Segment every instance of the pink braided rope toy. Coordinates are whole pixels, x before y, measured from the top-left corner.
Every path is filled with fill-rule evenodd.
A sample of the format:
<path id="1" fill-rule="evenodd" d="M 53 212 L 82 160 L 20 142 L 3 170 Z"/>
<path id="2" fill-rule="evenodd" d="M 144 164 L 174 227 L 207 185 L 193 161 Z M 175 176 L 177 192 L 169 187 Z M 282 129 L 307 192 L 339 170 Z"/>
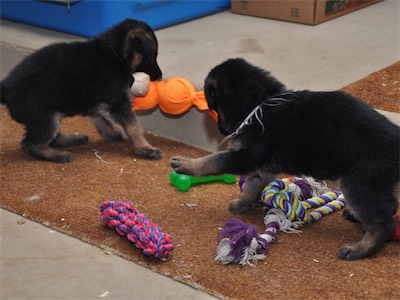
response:
<path id="1" fill-rule="evenodd" d="M 143 253 L 147 256 L 152 256 L 157 259 L 164 259 L 168 257 L 170 251 L 174 249 L 171 236 L 162 232 L 161 228 L 150 221 L 150 220 L 137 210 L 131 202 L 113 201 L 106 201 L 101 204 L 100 208 L 101 214 L 100 219 L 106 222 L 106 225 L 111 228 L 116 230 L 119 235 L 123 236 L 127 236 L 128 240 L 135 244 L 136 247 L 143 250 Z"/>

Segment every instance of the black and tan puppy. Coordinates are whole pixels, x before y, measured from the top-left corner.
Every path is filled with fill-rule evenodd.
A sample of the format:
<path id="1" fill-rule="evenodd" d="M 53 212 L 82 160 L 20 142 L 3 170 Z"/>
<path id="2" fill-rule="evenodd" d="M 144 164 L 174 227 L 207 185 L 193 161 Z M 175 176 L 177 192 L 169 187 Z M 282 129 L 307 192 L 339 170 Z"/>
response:
<path id="1" fill-rule="evenodd" d="M 99 132 L 108 141 L 119 139 L 130 140 L 134 151 L 139 156 L 150 159 L 159 159 L 162 151 L 151 146 L 143 136 L 143 131 L 132 109 L 130 89 L 133 82 L 132 73 L 140 71 L 147 73 L 152 80 L 160 79 L 162 74 L 156 60 L 158 52 L 158 44 L 155 34 L 147 24 L 135 20 L 127 19 L 107 31 L 87 41 L 81 42 L 52 44 L 41 49 L 28 56 L 17 65 L 1 83 L 1 102 L 7 106 L 13 119 L 25 126 L 26 134 L 22 142 L 22 147 L 37 158 L 63 163 L 71 161 L 73 157 L 71 152 L 60 150 L 55 147 L 85 144 L 89 140 L 85 135 L 65 135 L 59 132 L 62 118 L 76 115 L 91 116 Z"/>
<path id="2" fill-rule="evenodd" d="M 398 205 L 393 191 L 399 179 L 399 128 L 360 100 L 341 92 L 290 91 L 267 72 L 249 64 L 241 59 L 231 59 L 215 67 L 209 74 L 205 81 L 205 92 L 209 107 L 218 113 L 218 125 L 221 132 L 229 137 L 230 145 L 227 150 L 196 159 L 173 157 L 170 163 L 176 172 L 199 176 L 231 173 L 249 176 L 244 191 L 239 199 L 230 205 L 231 212 L 244 213 L 255 206 L 263 188 L 280 173 L 311 176 L 322 179 L 339 180 L 348 205 L 347 215 L 357 220 L 362 224 L 366 232 L 363 238 L 356 243 L 342 246 L 338 253 L 338 257 L 345 260 L 355 260 L 373 255 L 388 241 L 395 227 L 393 215 Z"/>

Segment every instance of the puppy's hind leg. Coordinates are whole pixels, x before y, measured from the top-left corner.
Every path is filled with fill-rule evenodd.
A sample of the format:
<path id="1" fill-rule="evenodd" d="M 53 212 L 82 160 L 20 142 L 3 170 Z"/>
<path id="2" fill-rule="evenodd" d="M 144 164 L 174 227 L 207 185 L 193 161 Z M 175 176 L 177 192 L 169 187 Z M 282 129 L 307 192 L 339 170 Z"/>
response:
<path id="1" fill-rule="evenodd" d="M 37 117 L 34 122 L 30 122 L 26 127 L 26 132 L 25 137 L 22 142 L 22 147 L 29 153 L 34 156 L 42 159 L 56 162 L 60 163 L 64 163 L 72 161 L 73 157 L 72 153 L 67 151 L 63 151 L 55 149 L 49 146 L 53 140 L 57 137 L 60 127 L 60 116 L 56 114 L 52 114 L 50 115 Z"/>
<path id="2" fill-rule="evenodd" d="M 111 111 L 108 107 L 104 106 L 99 109 L 93 119 L 98 130 L 106 140 L 112 140 L 119 137 L 125 140 L 129 139 L 133 147 L 133 149 L 138 156 L 149 159 L 160 159 L 162 155 L 160 150 L 150 145 L 144 136 L 144 132 L 137 119 L 135 114 L 130 106 L 124 107 L 120 107 Z"/>
<path id="3" fill-rule="evenodd" d="M 103 138 L 105 140 L 108 142 L 111 142 L 124 140 L 128 140 L 128 138 L 123 127 L 120 125 L 115 123 L 107 112 L 104 111 L 93 117 L 92 116 L 92 120 L 97 130 Z"/>
<path id="4" fill-rule="evenodd" d="M 389 240 L 396 226 L 393 214 L 396 210 L 398 204 L 393 192 L 394 184 L 383 183 L 380 185 L 378 180 L 370 180 L 367 182 L 362 182 L 359 180 L 342 180 L 342 188 L 347 203 L 350 208 L 352 216 L 362 224 L 365 230 L 365 234 L 361 240 L 355 243 L 342 246 L 337 254 L 340 259 L 347 260 L 354 260 L 372 256 Z M 372 182 L 377 183 L 372 185 Z"/>

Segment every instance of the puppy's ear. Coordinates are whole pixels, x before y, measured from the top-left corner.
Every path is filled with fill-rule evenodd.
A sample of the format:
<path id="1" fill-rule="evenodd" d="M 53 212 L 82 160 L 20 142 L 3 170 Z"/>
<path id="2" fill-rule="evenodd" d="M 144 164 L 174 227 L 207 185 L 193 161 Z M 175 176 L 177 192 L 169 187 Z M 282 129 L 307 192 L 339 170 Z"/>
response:
<path id="1" fill-rule="evenodd" d="M 157 45 L 155 39 L 147 32 L 145 30 L 136 28 L 129 31 L 126 36 L 125 43 L 126 55 L 125 59 L 132 61 L 133 67 L 138 67 L 143 59 L 143 55 L 156 55 L 156 51 Z"/>

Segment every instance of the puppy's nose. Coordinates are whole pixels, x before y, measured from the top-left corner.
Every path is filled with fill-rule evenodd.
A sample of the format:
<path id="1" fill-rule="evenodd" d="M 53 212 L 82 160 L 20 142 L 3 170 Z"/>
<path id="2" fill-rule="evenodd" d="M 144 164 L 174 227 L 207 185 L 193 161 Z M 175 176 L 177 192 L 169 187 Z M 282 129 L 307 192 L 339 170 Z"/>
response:
<path id="1" fill-rule="evenodd" d="M 158 80 L 162 78 L 162 73 L 160 69 L 156 70 L 156 71 L 151 73 L 150 75 L 150 79 L 153 81 Z"/>
<path id="2" fill-rule="evenodd" d="M 218 128 L 221 134 L 225 135 L 229 135 L 231 132 L 224 126 L 219 122 L 218 123 Z"/>

